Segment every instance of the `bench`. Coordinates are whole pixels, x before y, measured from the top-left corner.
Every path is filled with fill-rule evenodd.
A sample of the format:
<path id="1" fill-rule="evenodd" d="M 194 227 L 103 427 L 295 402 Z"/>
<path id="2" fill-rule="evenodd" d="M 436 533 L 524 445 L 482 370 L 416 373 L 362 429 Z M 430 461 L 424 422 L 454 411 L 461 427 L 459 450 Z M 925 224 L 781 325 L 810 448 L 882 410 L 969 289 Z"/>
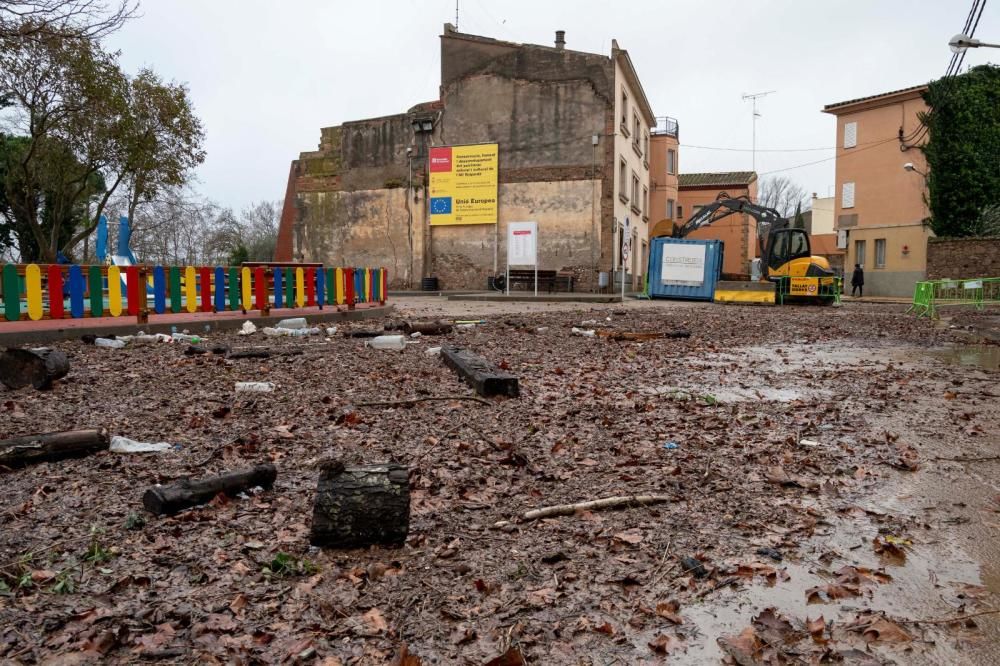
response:
<path id="1" fill-rule="evenodd" d="M 538 286 L 540 290 L 544 289 L 550 293 L 558 290 L 572 292 L 574 288 L 574 275 L 567 271 L 545 270 L 537 270 Z M 517 270 L 511 269 L 509 273 L 510 289 L 514 289 L 520 286 L 528 290 L 533 290 L 535 285 L 535 270 Z"/>

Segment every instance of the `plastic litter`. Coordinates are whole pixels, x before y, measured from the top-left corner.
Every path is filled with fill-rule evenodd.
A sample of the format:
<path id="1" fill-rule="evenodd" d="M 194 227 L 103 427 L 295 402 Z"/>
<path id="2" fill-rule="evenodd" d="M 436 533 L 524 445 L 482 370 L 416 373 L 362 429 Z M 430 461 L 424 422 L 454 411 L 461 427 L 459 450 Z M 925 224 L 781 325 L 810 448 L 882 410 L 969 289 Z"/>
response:
<path id="1" fill-rule="evenodd" d="M 423 334 L 421 332 L 417 331 L 410 334 L 410 337 L 414 339 L 422 337 Z"/>
<path id="2" fill-rule="evenodd" d="M 588 326 L 595 325 L 598 323 L 596 319 L 588 319 L 590 320 L 585 320 L 581 322 L 581 326 Z"/>
<path id="3" fill-rule="evenodd" d="M 190 335 L 186 333 L 174 333 L 171 337 L 176 341 L 183 342 L 187 342 L 196 344 L 202 341 L 205 338 L 195 335 Z"/>
<path id="4" fill-rule="evenodd" d="M 670 441 L 672 442 L 668 442 L 664 443 L 663 448 L 669 450 L 675 450 L 681 447 L 675 442 Z"/>
<path id="5" fill-rule="evenodd" d="M 297 318 L 292 318 L 280 320 L 276 325 L 276 328 L 285 329 L 290 329 L 294 330 L 307 328 L 308 324 L 305 318 L 299 317 Z"/>
<path id="6" fill-rule="evenodd" d="M 456 324 L 454 328 L 459 331 L 467 331 L 475 329 L 476 324 L 472 323 L 459 323 L 461 324 Z"/>
<path id="7" fill-rule="evenodd" d="M 821 446 L 821 443 L 813 440 L 803 439 L 799 441 L 801 446 L 812 447 L 816 447 Z"/>
<path id="8" fill-rule="evenodd" d="M 429 348 L 424 352 L 428 356 L 440 356 L 442 347 L 438 346 L 439 347 L 433 347 Z"/>
<path id="9" fill-rule="evenodd" d="M 406 338 L 402 335 L 390 335 L 386 336 L 379 336 L 372 338 L 366 342 L 366 346 L 369 346 L 375 349 L 398 350 L 403 350 L 406 346 Z"/>
<path id="10" fill-rule="evenodd" d="M 250 335 L 254 334 L 257 330 L 256 326 L 253 322 L 248 320 L 244 322 L 241 329 L 238 333 L 238 335 Z"/>
<path id="11" fill-rule="evenodd" d="M 268 382 L 237 382 L 235 385 L 235 389 L 237 393 L 249 392 L 250 393 L 266 393 L 273 392 L 275 388 L 275 384 Z"/>
<path id="12" fill-rule="evenodd" d="M 292 337 L 302 337 L 318 335 L 322 335 L 322 330 L 316 326 L 312 328 L 294 329 L 276 329 L 279 330 L 286 330 L 288 335 Z"/>
<path id="13" fill-rule="evenodd" d="M 541 327 L 536 328 L 536 332 L 541 333 L 545 332 L 550 329 L 546 326 L 543 326 Z"/>
<path id="14" fill-rule="evenodd" d="M 270 327 L 266 327 L 262 329 L 263 335 L 274 337 L 286 336 L 290 336 L 292 333 L 291 329 L 277 328 Z"/>
<path id="15" fill-rule="evenodd" d="M 326 335 L 331 337 L 335 335 L 338 331 L 338 327 L 334 326 L 326 329 Z"/>
<path id="16" fill-rule="evenodd" d="M 116 349 L 123 348 L 127 345 L 125 342 L 119 339 L 95 338 L 94 344 L 98 347 L 112 348 Z"/>
<path id="17" fill-rule="evenodd" d="M 117 453 L 145 453 L 166 451 L 172 448 L 170 444 L 162 442 L 154 443 L 139 442 L 122 436 L 112 436 L 109 451 Z"/>
<path id="18" fill-rule="evenodd" d="M 570 332 L 574 335 L 585 337 L 595 337 L 596 335 L 595 330 L 588 329 L 584 329 L 573 327 Z"/>

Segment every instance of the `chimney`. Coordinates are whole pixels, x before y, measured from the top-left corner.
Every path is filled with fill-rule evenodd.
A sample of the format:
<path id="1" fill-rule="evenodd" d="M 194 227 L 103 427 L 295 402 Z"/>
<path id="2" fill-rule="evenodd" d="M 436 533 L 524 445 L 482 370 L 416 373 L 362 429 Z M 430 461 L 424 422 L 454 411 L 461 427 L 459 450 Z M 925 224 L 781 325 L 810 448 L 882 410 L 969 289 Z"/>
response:
<path id="1" fill-rule="evenodd" d="M 562 51 L 565 47 L 565 30 L 557 30 L 555 34 L 555 48 Z"/>

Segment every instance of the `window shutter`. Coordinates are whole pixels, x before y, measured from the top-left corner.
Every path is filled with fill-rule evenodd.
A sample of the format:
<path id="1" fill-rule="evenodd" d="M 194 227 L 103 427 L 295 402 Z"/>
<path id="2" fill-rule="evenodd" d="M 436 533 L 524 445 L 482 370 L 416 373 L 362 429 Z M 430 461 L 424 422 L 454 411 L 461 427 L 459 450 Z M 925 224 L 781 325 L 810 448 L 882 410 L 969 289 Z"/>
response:
<path id="1" fill-rule="evenodd" d="M 854 207 L 855 191 L 855 182 L 845 182 L 842 186 L 842 208 L 846 209 Z"/>
<path id="2" fill-rule="evenodd" d="M 844 142 L 843 146 L 845 149 L 856 147 L 857 143 L 857 122 L 849 122 L 844 125 Z"/>

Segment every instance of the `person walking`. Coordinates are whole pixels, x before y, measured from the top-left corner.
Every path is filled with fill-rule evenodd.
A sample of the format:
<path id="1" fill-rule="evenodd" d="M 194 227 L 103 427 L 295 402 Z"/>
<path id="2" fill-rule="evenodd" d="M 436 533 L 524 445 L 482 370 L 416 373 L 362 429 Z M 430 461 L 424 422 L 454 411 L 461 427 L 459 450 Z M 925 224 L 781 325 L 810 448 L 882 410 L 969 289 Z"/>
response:
<path id="1" fill-rule="evenodd" d="M 856 264 L 853 272 L 851 284 L 852 286 L 852 297 L 854 296 L 856 291 L 859 297 L 863 297 L 864 272 L 860 264 Z"/>

